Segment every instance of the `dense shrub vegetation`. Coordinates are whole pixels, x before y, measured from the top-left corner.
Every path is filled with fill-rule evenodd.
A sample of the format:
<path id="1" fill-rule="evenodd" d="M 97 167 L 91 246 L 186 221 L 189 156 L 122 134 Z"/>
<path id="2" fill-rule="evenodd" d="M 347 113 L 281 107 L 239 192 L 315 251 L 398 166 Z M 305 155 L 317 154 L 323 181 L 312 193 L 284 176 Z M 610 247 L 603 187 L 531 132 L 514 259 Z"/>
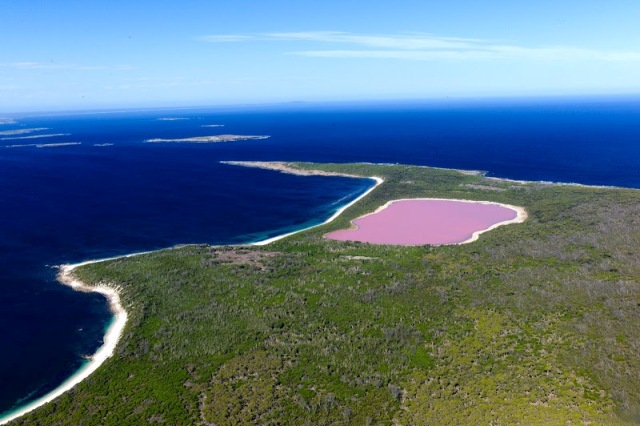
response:
<path id="1" fill-rule="evenodd" d="M 18 420 L 16 424 L 122 425 L 127 424 L 346 424 L 611 424 L 640 422 L 640 191 L 500 181 L 448 170 L 401 166 L 341 165 L 302 165 L 298 166 L 382 177 L 386 182 L 332 223 L 265 246 L 191 246 L 85 266 L 76 271 L 85 282 L 118 284 L 131 319 L 115 353 L 94 375 L 57 400 Z M 323 233 L 348 226 L 350 220 L 396 198 L 433 196 L 497 201 L 525 207 L 530 215 L 525 223 L 500 227 L 465 245 L 432 247 L 393 247 L 323 240 Z"/>

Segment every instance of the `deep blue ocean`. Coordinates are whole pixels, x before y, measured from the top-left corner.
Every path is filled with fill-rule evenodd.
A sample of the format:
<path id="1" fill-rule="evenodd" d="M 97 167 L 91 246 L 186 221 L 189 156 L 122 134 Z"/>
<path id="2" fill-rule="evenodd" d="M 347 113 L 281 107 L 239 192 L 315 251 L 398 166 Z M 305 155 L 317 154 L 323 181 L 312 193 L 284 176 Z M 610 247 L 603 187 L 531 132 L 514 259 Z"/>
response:
<path id="1" fill-rule="evenodd" d="M 328 177 L 303 177 L 221 164 L 221 160 L 298 160 L 303 161 L 401 163 L 486 171 L 488 175 L 516 179 L 567 182 L 640 188 L 640 98 L 608 98 L 539 99 L 359 104 L 296 104 L 269 106 L 22 115 L 0 116 L 0 337 L 0 413 L 10 411 L 54 389 L 82 365 L 85 356 L 96 351 L 111 318 L 105 299 L 100 295 L 75 292 L 55 282 L 56 265 L 168 247 L 184 243 L 232 244 L 256 241 L 319 223 L 373 185 L 370 180 Z M 268 139 L 206 144 L 178 143 L 143 143 L 150 138 L 184 138 L 219 134 L 270 135 Z M 75 145 L 42 146 L 70 143 Z"/>

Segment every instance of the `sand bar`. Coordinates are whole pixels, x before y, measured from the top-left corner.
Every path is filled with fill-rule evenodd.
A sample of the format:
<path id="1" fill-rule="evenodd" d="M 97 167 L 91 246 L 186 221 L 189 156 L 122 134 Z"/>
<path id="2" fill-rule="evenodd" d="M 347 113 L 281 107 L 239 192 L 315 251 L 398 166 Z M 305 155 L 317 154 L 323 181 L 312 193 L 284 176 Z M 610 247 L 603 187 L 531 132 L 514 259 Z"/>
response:
<path id="1" fill-rule="evenodd" d="M 427 198 L 423 199 L 409 199 L 395 200 L 388 202 L 374 212 L 351 221 L 355 228 L 336 231 L 326 234 L 326 238 L 342 241 L 356 241 L 377 244 L 404 245 L 412 246 L 421 245 L 437 245 L 469 243 L 478 239 L 479 235 L 499 226 L 524 221 L 527 216 L 526 211 L 520 207 L 497 203 L 481 201 Z"/>

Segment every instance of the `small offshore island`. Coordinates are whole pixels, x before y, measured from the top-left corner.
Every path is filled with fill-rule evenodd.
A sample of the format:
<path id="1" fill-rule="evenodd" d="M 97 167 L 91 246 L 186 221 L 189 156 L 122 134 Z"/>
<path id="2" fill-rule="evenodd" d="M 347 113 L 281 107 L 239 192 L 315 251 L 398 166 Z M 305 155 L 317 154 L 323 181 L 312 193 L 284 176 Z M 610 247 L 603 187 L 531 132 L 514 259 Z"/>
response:
<path id="1" fill-rule="evenodd" d="M 198 137 L 182 138 L 172 139 L 154 138 L 145 140 L 144 143 L 215 143 L 230 142 L 250 140 L 260 140 L 267 139 L 271 136 L 261 135 L 240 135 L 227 134 L 223 135 L 203 136 Z"/>
<path id="2" fill-rule="evenodd" d="M 640 419 L 640 261 L 640 190 L 498 180 L 452 170 L 397 165 L 228 162 L 237 165 L 263 167 L 287 173 L 376 178 L 375 187 L 329 222 L 262 245 L 215 246 L 193 245 L 62 268 L 65 283 L 118 295 L 116 326 L 123 327 L 119 342 L 93 374 L 53 401 L 14 420 L 15 424 L 77 425 L 182 424 L 630 424 Z M 521 206 L 528 216 L 521 223 L 494 228 L 469 244 L 404 246 L 331 240 L 324 235 L 349 227 L 351 222 L 395 200 L 421 198 L 488 202 L 494 205 Z"/>

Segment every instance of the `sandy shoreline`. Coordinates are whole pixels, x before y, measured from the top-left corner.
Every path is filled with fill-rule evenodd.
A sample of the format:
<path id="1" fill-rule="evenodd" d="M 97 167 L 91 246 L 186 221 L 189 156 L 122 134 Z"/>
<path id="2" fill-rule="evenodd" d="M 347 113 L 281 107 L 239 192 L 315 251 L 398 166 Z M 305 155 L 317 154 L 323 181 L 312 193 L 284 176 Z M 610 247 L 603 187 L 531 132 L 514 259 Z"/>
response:
<path id="1" fill-rule="evenodd" d="M 98 369 L 108 358 L 112 356 L 126 324 L 128 315 L 121 303 L 118 288 L 105 285 L 90 286 L 73 277 L 72 271 L 78 267 L 90 264 L 151 253 L 147 251 L 108 258 L 87 261 L 74 264 L 61 265 L 57 278 L 59 282 L 72 288 L 77 291 L 88 292 L 96 292 L 104 295 L 107 299 L 114 318 L 105 335 L 103 344 L 94 355 L 92 355 L 89 362 L 83 366 L 53 391 L 0 419 L 0 426 L 8 423 L 52 401 L 77 385 Z M 336 218 L 346 209 L 367 195 L 383 182 L 382 178 L 374 177 L 365 177 L 353 175 L 329 174 L 331 176 L 341 176 L 365 179 L 372 179 L 377 183 L 351 202 L 341 208 L 323 223 L 253 243 L 250 245 L 262 246 L 300 232 L 331 222 Z M 287 173 L 296 172 L 293 168 L 285 170 L 268 167 L 272 170 L 277 170 Z M 250 162 L 236 162 L 249 167 L 259 167 Z M 302 175 L 308 176 L 321 174 L 322 172 L 315 173 L 303 171 Z M 173 246 L 175 248 L 186 246 L 191 244 Z"/>
<path id="2" fill-rule="evenodd" d="M 267 239 L 257 242 L 252 243 L 251 245 L 261 246 L 266 245 L 270 243 L 287 237 L 304 231 L 327 224 L 334 220 L 345 210 L 366 196 L 382 183 L 383 183 L 383 179 L 376 177 L 371 177 L 369 178 L 357 177 L 363 179 L 371 179 L 375 181 L 374 186 L 370 188 L 358 197 L 349 203 L 345 205 L 335 212 L 332 216 L 322 223 L 298 230 L 278 236 Z"/>
<path id="3" fill-rule="evenodd" d="M 291 166 L 291 163 L 283 162 L 242 161 L 221 161 L 222 164 L 245 167 L 258 168 L 296 175 L 303 176 L 334 176 L 364 179 L 371 179 L 375 181 L 374 186 L 370 188 L 358 197 L 335 212 L 332 216 L 322 223 L 281 235 L 253 243 L 251 245 L 261 246 L 313 228 L 327 224 L 334 220 L 345 210 L 366 196 L 383 182 L 383 179 L 379 177 L 367 177 L 349 174 L 322 171 L 318 170 L 302 170 Z"/>
<path id="4" fill-rule="evenodd" d="M 19 409 L 0 419 L 0 425 L 8 423 L 52 401 L 77 385 L 98 369 L 106 360 L 112 356 L 126 324 L 128 317 L 126 310 L 122 307 L 118 288 L 106 285 L 90 286 L 76 279 L 72 273 L 75 268 L 85 265 L 119 258 L 135 256 L 144 253 L 135 253 L 129 255 L 103 259 L 87 261 L 75 264 L 60 265 L 57 277 L 59 282 L 77 291 L 88 292 L 96 292 L 104 295 L 108 300 L 110 309 L 114 316 L 105 334 L 102 346 L 91 356 L 90 360 L 54 390 Z"/>

